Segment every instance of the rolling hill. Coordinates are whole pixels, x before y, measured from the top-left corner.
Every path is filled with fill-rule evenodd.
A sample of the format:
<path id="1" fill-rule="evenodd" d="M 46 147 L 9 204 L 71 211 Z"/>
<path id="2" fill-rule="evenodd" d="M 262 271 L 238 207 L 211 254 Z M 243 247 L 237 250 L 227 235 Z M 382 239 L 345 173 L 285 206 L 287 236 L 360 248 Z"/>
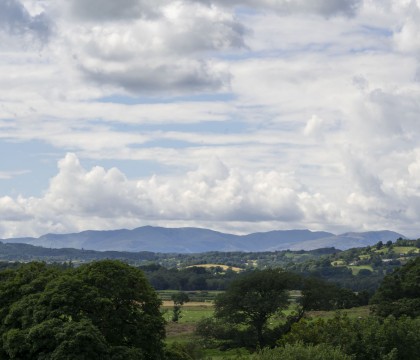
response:
<path id="1" fill-rule="evenodd" d="M 405 238 L 401 234 L 387 230 L 381 231 L 359 232 L 346 233 L 338 235 L 327 232 L 316 232 L 308 230 L 281 230 L 243 235 L 237 235 L 219 232 L 207 229 L 197 228 L 170 228 L 146 226 L 129 230 L 125 229 L 108 231 L 84 231 L 79 233 L 63 234 L 47 234 L 37 238 L 17 238 L 1 239 L 5 243 L 22 243 L 51 248 L 70 248 L 103 251 L 124 251 L 135 252 L 144 251 L 168 253 L 197 253 L 211 251 L 252 251 L 299 250 L 309 250 L 326 247 L 333 247 L 343 250 L 355 247 L 361 247 L 375 244 L 379 241 L 395 240 L 400 237 Z"/>

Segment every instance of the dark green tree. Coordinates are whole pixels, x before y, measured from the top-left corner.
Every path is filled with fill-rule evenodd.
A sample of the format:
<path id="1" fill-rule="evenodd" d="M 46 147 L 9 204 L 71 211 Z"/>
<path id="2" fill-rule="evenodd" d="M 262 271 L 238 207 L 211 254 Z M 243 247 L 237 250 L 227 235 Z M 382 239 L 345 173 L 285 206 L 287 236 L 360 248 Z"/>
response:
<path id="1" fill-rule="evenodd" d="M 279 270 L 270 270 L 254 271 L 243 276 L 233 281 L 225 293 L 219 295 L 215 301 L 215 318 L 222 319 L 232 324 L 243 324 L 253 329 L 256 335 L 257 342 L 256 346 L 262 348 L 265 344 L 264 334 L 267 327 L 267 321 L 275 314 L 286 308 L 289 303 L 289 297 L 288 290 L 294 287 L 298 278 L 292 274 Z"/>
<path id="2" fill-rule="evenodd" d="M 302 292 L 301 304 L 305 310 L 333 310 L 349 308 L 359 305 L 359 299 L 357 295 L 350 290 L 338 287 L 336 284 L 330 283 L 318 278 L 309 278 L 304 280 L 304 284 Z"/>
<path id="3" fill-rule="evenodd" d="M 190 301 L 190 299 L 187 293 L 183 292 L 179 292 L 174 294 L 173 295 L 172 293 L 171 298 L 174 303 L 172 319 L 173 322 L 178 322 L 178 321 L 181 316 L 181 309 L 184 304 L 185 303 Z"/>
<path id="4" fill-rule="evenodd" d="M 278 347 L 274 349 L 265 349 L 252 357 L 252 360 L 277 360 L 279 359 L 286 360 L 352 360 L 352 357 L 345 354 L 338 349 L 326 344 L 320 344 L 315 346 L 311 345 L 306 345 L 299 343 L 295 344 L 287 344 L 283 347 Z"/>
<path id="5" fill-rule="evenodd" d="M 420 257 L 410 261 L 402 267 L 397 269 L 392 273 L 386 276 L 377 291 L 371 299 L 372 309 L 377 315 L 382 316 L 395 315 L 393 316 L 399 317 L 403 315 L 414 317 L 420 316 Z"/>
<path id="6" fill-rule="evenodd" d="M 26 266 L 16 271 L 14 275 L 8 275 L 8 279 L 0 285 L 2 303 L 0 309 L 2 338 L 0 358 L 33 359 L 37 358 L 54 359 L 88 359 L 92 358 L 111 359 L 142 359 L 155 360 L 163 358 L 164 321 L 160 312 L 160 301 L 140 270 L 118 261 L 105 260 L 58 272 L 49 270 L 45 265 L 34 264 L 28 267 L 40 271 L 29 274 Z M 74 355 L 65 357 L 65 353 Z"/>
<path id="7" fill-rule="evenodd" d="M 406 317 L 401 317 L 399 320 L 392 316 L 385 319 L 373 316 L 360 319 L 349 318 L 348 316 L 337 314 L 334 318 L 326 320 L 322 319 L 312 320 L 305 320 L 293 325 L 292 331 L 283 338 L 281 342 L 287 344 L 302 343 L 310 345 L 326 344 L 336 348 L 340 348 L 342 352 L 350 356 L 355 360 L 391 360 L 420 359 L 420 348 L 418 344 L 420 340 L 420 319 L 413 319 Z"/>

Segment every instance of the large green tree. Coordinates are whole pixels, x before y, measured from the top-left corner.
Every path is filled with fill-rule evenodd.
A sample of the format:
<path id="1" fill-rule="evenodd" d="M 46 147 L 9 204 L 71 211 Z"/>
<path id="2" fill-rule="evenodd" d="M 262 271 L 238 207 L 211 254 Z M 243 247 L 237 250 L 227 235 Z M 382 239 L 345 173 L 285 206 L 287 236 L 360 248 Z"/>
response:
<path id="1" fill-rule="evenodd" d="M 250 272 L 243 276 L 232 282 L 226 292 L 218 296 L 215 301 L 215 317 L 234 324 L 243 324 L 254 330 L 257 338 L 257 347 L 263 347 L 265 345 L 265 334 L 269 318 L 287 307 L 289 303 L 289 297 L 288 290 L 292 288 L 298 278 L 292 274 L 279 270 L 268 269 L 270 270 L 256 271 Z"/>
<path id="2" fill-rule="evenodd" d="M 33 264 L 4 275 L 4 280 L 0 285 L 1 306 L 0 310 L 1 330 L 2 334 L 0 359 L 78 359 L 82 358 L 121 359 L 142 359 L 157 360 L 163 358 L 164 320 L 160 312 L 160 301 L 140 270 L 120 262 L 107 260 L 92 263 L 64 271 L 52 270 L 44 264 Z M 29 269 L 38 271 L 28 272 Z"/>

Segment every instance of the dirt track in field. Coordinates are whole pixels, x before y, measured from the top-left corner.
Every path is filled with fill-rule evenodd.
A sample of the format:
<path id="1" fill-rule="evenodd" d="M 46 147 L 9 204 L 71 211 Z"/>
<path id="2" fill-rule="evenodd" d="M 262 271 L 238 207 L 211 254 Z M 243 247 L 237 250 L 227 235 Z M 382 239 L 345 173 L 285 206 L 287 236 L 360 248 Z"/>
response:
<path id="1" fill-rule="evenodd" d="M 186 323 L 188 324 L 182 324 L 170 322 L 168 322 L 166 326 L 166 334 L 168 338 L 178 336 L 192 335 L 194 333 L 196 326 L 196 324 Z"/>

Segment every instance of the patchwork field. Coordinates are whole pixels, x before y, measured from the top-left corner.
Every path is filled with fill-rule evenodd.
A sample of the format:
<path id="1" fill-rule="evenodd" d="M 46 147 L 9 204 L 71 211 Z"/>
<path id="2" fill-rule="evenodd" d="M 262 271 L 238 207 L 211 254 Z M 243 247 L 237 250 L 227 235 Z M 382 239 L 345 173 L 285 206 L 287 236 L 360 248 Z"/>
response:
<path id="1" fill-rule="evenodd" d="M 192 302 L 188 303 L 182 307 L 181 317 L 178 323 L 171 322 L 171 312 L 173 305 L 173 301 L 163 301 L 162 310 L 167 321 L 166 330 L 168 344 L 175 343 L 194 343 L 198 341 L 194 333 L 197 324 L 201 319 L 212 316 L 214 310 L 212 302 Z M 206 360 L 235 360 L 240 354 L 242 359 L 249 354 L 245 349 L 237 349 L 229 351 L 222 351 L 218 349 L 205 349 Z M 369 307 L 366 306 L 339 311 L 346 314 L 350 317 L 355 318 L 367 317 L 369 314 Z M 335 315 L 336 311 L 311 311 L 306 314 L 306 316 L 313 319 L 322 318 L 331 318 Z M 284 311 L 285 315 L 291 314 L 293 304 L 289 310 Z M 292 295 L 292 299 L 299 294 L 295 291 Z"/>

